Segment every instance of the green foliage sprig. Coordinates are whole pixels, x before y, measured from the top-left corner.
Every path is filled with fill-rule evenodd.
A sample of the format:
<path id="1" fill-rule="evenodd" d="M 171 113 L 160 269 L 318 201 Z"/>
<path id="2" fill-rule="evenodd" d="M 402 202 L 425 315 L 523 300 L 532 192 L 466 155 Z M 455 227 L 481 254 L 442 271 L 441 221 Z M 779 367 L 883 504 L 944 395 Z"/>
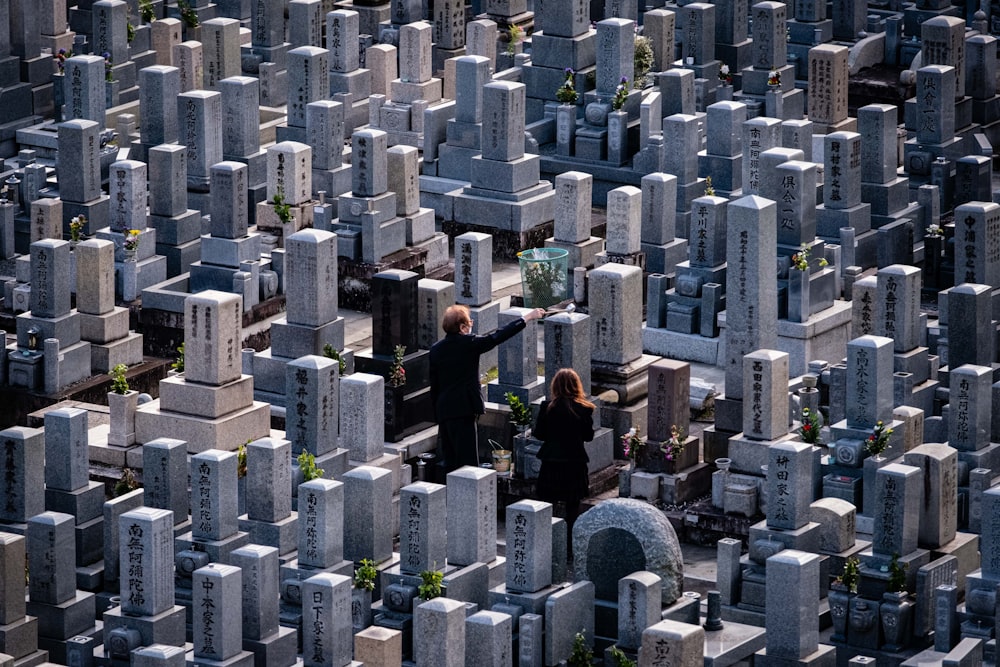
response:
<path id="1" fill-rule="evenodd" d="M 186 0 L 177 0 L 177 6 L 179 10 L 181 18 L 188 28 L 193 28 L 198 27 L 199 21 L 197 13 Z"/>
<path id="2" fill-rule="evenodd" d="M 286 224 L 292 220 L 291 211 L 291 205 L 286 202 L 284 193 L 280 188 L 272 198 L 272 202 L 275 213 L 279 219 L 284 224 Z"/>
<path id="3" fill-rule="evenodd" d="M 237 468 L 238 478 L 242 478 L 247 475 L 248 469 L 247 446 L 251 440 L 248 440 L 247 443 L 242 444 L 238 447 L 237 454 Z"/>
<path id="4" fill-rule="evenodd" d="M 141 19 L 147 23 L 151 23 L 156 20 L 155 11 L 153 6 L 151 0 L 139 0 L 139 11 Z"/>
<path id="5" fill-rule="evenodd" d="M 887 590 L 890 592 L 901 592 L 906 590 L 906 571 L 909 565 L 905 563 L 901 564 L 898 559 L 900 554 L 894 552 L 889 567 L 889 575 L 887 583 Z"/>
<path id="6" fill-rule="evenodd" d="M 120 497 L 140 487 L 133 470 L 127 467 L 123 469 L 122 475 L 115 484 L 114 489 L 114 497 Z"/>
<path id="7" fill-rule="evenodd" d="M 513 56 L 516 52 L 517 46 L 523 42 L 524 38 L 524 32 L 517 24 L 511 24 L 508 29 L 508 39 L 506 49 L 506 55 Z"/>
<path id="8" fill-rule="evenodd" d="M 184 372 L 185 358 L 185 352 L 184 354 L 185 345 L 183 341 L 176 349 L 178 355 L 175 360 L 171 364 L 171 368 L 179 373 Z"/>
<path id="9" fill-rule="evenodd" d="M 111 388 L 113 393 L 120 394 L 120 395 L 127 394 L 130 390 L 129 384 L 126 377 L 127 367 L 124 363 L 119 363 L 111 369 L 112 383 Z"/>
<path id="10" fill-rule="evenodd" d="M 297 460 L 299 467 L 303 474 L 303 478 L 305 482 L 322 477 L 325 471 L 323 469 L 316 466 L 315 457 L 309 450 L 304 450 L 298 455 Z"/>
<path id="11" fill-rule="evenodd" d="M 619 84 L 616 88 L 615 94 L 612 99 L 611 106 L 614 111 L 620 111 L 624 106 L 627 100 L 629 93 L 629 85 L 627 77 L 622 76 Z"/>
<path id="12" fill-rule="evenodd" d="M 860 579 L 859 568 L 859 559 L 854 556 L 847 558 L 845 563 L 843 572 L 834 582 L 844 585 L 850 593 L 855 593 Z"/>
<path id="13" fill-rule="evenodd" d="M 359 567 L 355 570 L 355 574 L 353 584 L 355 588 L 364 590 L 373 591 L 375 587 L 375 582 L 378 575 L 378 571 L 373 560 L 369 559 L 362 559 L 359 564 Z"/>
<path id="14" fill-rule="evenodd" d="M 421 599 L 426 601 L 440 596 L 442 592 L 443 572 L 434 569 L 422 571 L 420 575 L 422 582 L 418 587 L 418 592 Z"/>
<path id="15" fill-rule="evenodd" d="M 346 370 L 346 361 L 339 352 L 330 344 L 325 344 L 323 348 L 323 356 L 329 358 L 338 362 L 338 370 L 340 375 L 344 374 Z"/>
<path id="16" fill-rule="evenodd" d="M 613 663 L 613 667 L 636 667 L 636 662 L 628 658 L 626 654 L 621 649 L 616 646 L 612 646 L 609 652 Z"/>
<path id="17" fill-rule="evenodd" d="M 653 67 L 655 56 L 650 38 L 641 35 L 635 37 L 634 62 L 634 79 L 633 86 L 638 89 L 644 87 L 646 83 L 648 73 Z"/>
<path id="18" fill-rule="evenodd" d="M 511 422 L 517 426 L 529 426 L 532 421 L 532 417 L 530 408 L 524 404 L 518 396 L 511 392 L 506 392 L 504 395 L 506 401 L 511 410 L 511 414 L 510 418 Z"/>
<path id="19" fill-rule="evenodd" d="M 583 630 L 575 634 L 571 654 L 567 661 L 568 667 L 593 667 L 595 664 L 593 650 L 587 643 Z"/>

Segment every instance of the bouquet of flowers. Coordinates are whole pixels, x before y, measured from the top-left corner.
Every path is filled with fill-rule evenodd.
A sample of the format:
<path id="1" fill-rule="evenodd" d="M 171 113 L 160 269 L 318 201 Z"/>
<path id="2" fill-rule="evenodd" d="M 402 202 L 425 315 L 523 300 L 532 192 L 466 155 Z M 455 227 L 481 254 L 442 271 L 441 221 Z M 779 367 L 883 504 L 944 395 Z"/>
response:
<path id="1" fill-rule="evenodd" d="M 625 457 L 630 460 L 635 460 L 646 444 L 640 437 L 638 427 L 632 427 L 629 431 L 624 434 L 621 438 Z"/>
<path id="2" fill-rule="evenodd" d="M 124 237 L 123 247 L 126 252 L 133 253 L 138 249 L 141 231 L 136 229 L 132 229 L 125 232 Z"/>
<path id="3" fill-rule="evenodd" d="M 388 385 L 391 387 L 400 387 L 406 384 L 406 373 L 403 364 L 403 358 L 405 354 L 405 346 L 397 344 L 394 348 L 393 361 L 389 370 Z"/>
<path id="4" fill-rule="evenodd" d="M 812 411 L 807 407 L 803 407 L 802 414 L 801 425 L 798 432 L 804 442 L 811 444 L 819 444 L 822 421 L 819 414 Z"/>
<path id="5" fill-rule="evenodd" d="M 74 56 L 72 50 L 66 51 L 68 50 L 64 48 L 60 48 L 55 58 L 58 69 L 60 74 L 64 73 L 65 61 L 70 58 Z"/>
<path id="6" fill-rule="evenodd" d="M 684 451 L 685 443 L 685 433 L 675 424 L 671 426 L 671 437 L 661 445 L 661 450 L 664 456 L 667 461 L 673 461 L 678 459 Z"/>
<path id="7" fill-rule="evenodd" d="M 731 85 L 733 81 L 733 78 L 728 65 L 726 64 L 722 64 L 719 71 L 718 77 L 720 81 L 723 85 Z"/>
<path id="8" fill-rule="evenodd" d="M 578 99 L 578 93 L 575 88 L 574 79 L 575 73 L 572 68 L 565 68 L 565 79 L 562 85 L 557 89 L 556 94 L 557 100 L 563 104 L 575 104 Z"/>
<path id="9" fill-rule="evenodd" d="M 83 229 L 86 227 L 87 222 L 86 215 L 81 214 L 71 218 L 69 228 L 71 241 L 75 243 L 81 241 Z"/>
<path id="10" fill-rule="evenodd" d="M 865 450 L 873 456 L 879 456 L 888 448 L 890 436 L 893 432 L 893 428 L 886 428 L 883 421 L 879 420 L 875 426 L 873 434 L 868 437 L 865 442 Z"/>

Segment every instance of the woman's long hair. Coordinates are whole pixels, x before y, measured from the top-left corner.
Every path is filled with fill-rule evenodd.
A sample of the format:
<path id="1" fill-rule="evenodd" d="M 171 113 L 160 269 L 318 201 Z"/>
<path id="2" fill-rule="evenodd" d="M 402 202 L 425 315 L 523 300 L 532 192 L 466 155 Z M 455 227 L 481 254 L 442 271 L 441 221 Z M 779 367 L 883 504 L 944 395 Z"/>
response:
<path id="1" fill-rule="evenodd" d="M 567 368 L 563 368 L 557 371 L 551 382 L 549 396 L 550 400 L 554 402 L 563 399 L 592 409 L 596 406 L 586 398 L 580 377 L 573 369 Z"/>

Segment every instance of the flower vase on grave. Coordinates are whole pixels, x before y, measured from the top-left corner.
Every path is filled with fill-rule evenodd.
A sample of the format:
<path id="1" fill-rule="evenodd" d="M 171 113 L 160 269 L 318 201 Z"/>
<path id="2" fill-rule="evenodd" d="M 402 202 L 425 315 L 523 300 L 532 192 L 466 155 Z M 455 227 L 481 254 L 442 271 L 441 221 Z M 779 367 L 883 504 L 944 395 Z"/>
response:
<path id="1" fill-rule="evenodd" d="M 810 272 L 799 270 L 793 267 L 789 270 L 788 279 L 788 321 L 803 323 L 808 320 L 810 313 Z"/>
<path id="2" fill-rule="evenodd" d="M 655 473 L 673 473 L 671 466 L 674 462 L 666 460 L 661 449 L 655 443 L 651 443 L 647 441 L 646 446 L 640 449 L 638 467 L 648 472 Z"/>
<path id="3" fill-rule="evenodd" d="M 53 89 L 54 121 L 57 123 L 62 122 L 63 118 L 62 113 L 62 108 L 65 103 L 64 81 L 65 77 L 64 71 L 52 74 Z"/>
<path id="4" fill-rule="evenodd" d="M 945 240 L 943 236 L 939 234 L 931 234 L 926 236 L 924 241 L 925 247 L 924 257 L 925 267 L 925 284 L 929 287 L 940 287 L 940 276 L 943 250 L 945 246 Z"/>
<path id="5" fill-rule="evenodd" d="M 842 642 L 847 642 L 848 614 L 853 596 L 848 586 L 844 584 L 835 582 L 830 587 L 828 594 L 828 598 L 833 630 L 832 639 Z"/>
<path id="6" fill-rule="evenodd" d="M 241 516 L 247 513 L 247 477 L 245 473 L 238 477 L 237 487 L 238 501 L 238 515 Z"/>
<path id="7" fill-rule="evenodd" d="M 131 257 L 126 253 L 125 261 L 122 268 L 123 273 L 122 278 L 122 297 L 123 301 L 129 302 L 133 301 L 139 297 L 140 293 L 138 286 L 138 266 L 135 256 L 135 251 L 132 251 Z"/>
<path id="8" fill-rule="evenodd" d="M 576 130 L 577 110 L 576 105 L 568 104 L 560 104 L 556 110 L 557 154 L 561 156 L 572 156 L 574 153 L 574 143 Z"/>
<path id="9" fill-rule="evenodd" d="M 108 392 L 108 402 L 110 418 L 110 429 L 108 437 L 108 444 L 127 448 L 135 443 L 135 416 L 138 403 L 139 391 L 130 390 L 123 394 Z"/>
<path id="10" fill-rule="evenodd" d="M 532 450 L 528 450 L 529 445 L 533 445 L 529 438 L 524 434 L 517 425 L 514 425 L 514 431 L 511 437 L 512 459 L 512 476 L 522 479 L 527 479 L 532 462 L 536 471 L 540 468 L 540 462 L 534 455 L 538 450 L 538 445 L 535 445 Z"/>
<path id="11" fill-rule="evenodd" d="M 354 587 L 351 592 L 351 609 L 353 632 L 357 633 L 369 627 L 373 624 L 372 598 L 372 592 L 366 588 L 360 588 Z"/>
<path id="12" fill-rule="evenodd" d="M 106 106 L 109 109 L 113 108 L 119 105 L 120 83 L 117 79 L 112 81 L 105 81 Z"/>
<path id="13" fill-rule="evenodd" d="M 856 595 L 850 602 L 848 609 L 848 631 L 853 646 L 877 649 L 880 643 L 879 603 Z"/>
<path id="14" fill-rule="evenodd" d="M 395 386 L 385 385 L 385 439 L 390 442 L 397 442 L 400 438 L 405 428 L 404 407 L 404 399 L 406 391 L 405 385 Z"/>
<path id="15" fill-rule="evenodd" d="M 198 24 L 191 26 L 184 20 L 183 31 L 184 41 L 201 41 L 201 35 L 202 27 Z"/>
<path id="16" fill-rule="evenodd" d="M 619 166 L 627 160 L 628 156 L 628 113 L 624 111 L 618 110 L 609 112 L 607 117 L 608 137 L 608 146 L 607 157 L 608 161 L 614 165 Z"/>
<path id="17" fill-rule="evenodd" d="M 632 472 L 633 472 L 631 467 L 619 471 L 619 477 L 618 484 L 619 488 L 618 495 L 619 498 L 626 498 L 631 497 L 631 487 L 630 480 Z"/>
<path id="18" fill-rule="evenodd" d="M 883 600 L 879 610 L 884 643 L 882 648 L 887 651 L 894 652 L 902 651 L 908 644 L 911 631 L 913 610 L 913 603 L 907 599 L 908 594 L 905 590 L 897 592 L 887 592 L 883 594 Z"/>

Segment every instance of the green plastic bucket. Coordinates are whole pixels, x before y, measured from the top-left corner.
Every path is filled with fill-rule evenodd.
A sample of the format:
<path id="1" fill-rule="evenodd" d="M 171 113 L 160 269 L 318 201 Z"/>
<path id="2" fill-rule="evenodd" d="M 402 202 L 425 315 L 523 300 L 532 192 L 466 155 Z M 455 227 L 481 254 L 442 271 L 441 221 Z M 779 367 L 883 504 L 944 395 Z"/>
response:
<path id="1" fill-rule="evenodd" d="M 522 251 L 518 254 L 524 303 L 526 308 L 546 308 L 567 299 L 568 283 L 568 251 L 560 248 L 535 248 Z"/>

